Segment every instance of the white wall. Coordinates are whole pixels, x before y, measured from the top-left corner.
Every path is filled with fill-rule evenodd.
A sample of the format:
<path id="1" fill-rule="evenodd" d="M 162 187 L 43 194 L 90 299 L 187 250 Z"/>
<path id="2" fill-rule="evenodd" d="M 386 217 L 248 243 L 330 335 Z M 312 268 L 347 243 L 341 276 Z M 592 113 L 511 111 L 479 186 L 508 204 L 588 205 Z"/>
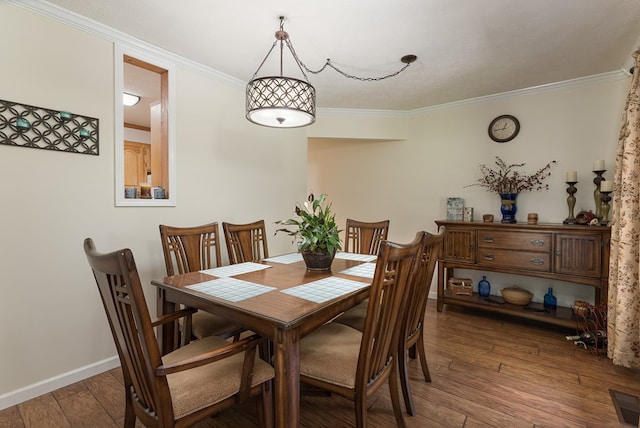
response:
<path id="1" fill-rule="evenodd" d="M 612 180 L 617 139 L 630 78 L 615 74 L 475 100 L 411 113 L 408 123 L 408 137 L 399 141 L 358 140 L 348 133 L 343 140 L 336 138 L 349 120 L 345 112 L 332 128 L 331 115 L 324 116 L 325 123 L 319 133 L 310 128 L 308 185 L 318 193 L 327 193 L 342 226 L 347 217 L 368 221 L 390 219 L 390 240 L 409 242 L 419 229 L 437 233 L 434 221 L 446 218 L 446 197 L 463 197 L 467 206 L 474 207 L 475 220 L 480 220 L 483 213 L 493 213 L 497 220 L 501 219 L 499 197 L 480 187 L 465 187 L 481 177 L 478 165 L 482 163 L 494 166 L 495 155 L 510 163 L 525 163 L 524 171 L 531 173 L 553 160 L 557 160 L 547 181 L 550 187 L 547 191 L 524 192 L 519 196 L 517 220 L 525 223 L 528 212 L 537 212 L 541 223 L 562 223 L 568 214 L 565 172 L 571 170 L 578 171 L 576 214 L 581 210 L 595 210 L 592 164 L 594 160 L 604 159 L 609 170 L 604 176 Z M 535 292 L 534 301 L 541 301 L 548 286 L 553 286 L 560 305 L 569 306 L 576 299 L 593 301 L 593 288 L 537 279 L 490 273 L 486 275 L 492 284 L 492 294 L 499 294 L 502 287 L 518 284 Z M 499 144 L 489 139 L 487 132 L 489 121 L 501 114 L 512 114 L 520 119 L 521 133 L 511 142 Z M 473 278 L 475 285 L 480 278 L 480 271 L 461 271 L 460 276 Z M 395 126 L 390 125 L 380 135 L 400 135 Z M 376 123 L 385 124 L 403 119 L 386 117 Z M 353 117 L 354 123 L 362 123 L 362 117 L 359 113 Z M 436 289 L 432 284 L 432 297 Z"/>
<path id="2" fill-rule="evenodd" d="M 254 126 L 244 119 L 244 87 L 221 81 L 177 65 L 177 207 L 114 207 L 114 43 L 21 8 L 0 1 L 0 42 L 1 62 L 0 95 L 2 99 L 100 118 L 100 156 L 91 156 L 0 145 L 0 226 L 4 243 L 0 248 L 3 278 L 0 317 L 0 409 L 119 363 L 96 287 L 81 247 L 84 237 L 93 237 L 99 250 L 110 251 L 127 246 L 134 251 L 151 310 L 155 312 L 154 291 L 149 281 L 165 276 L 158 224 L 191 225 L 213 221 L 248 222 L 263 218 L 267 225 L 270 251 L 276 254 L 292 250 L 290 238 L 272 235 L 276 220 L 290 217 L 294 203 L 306 196 L 306 134 L 304 130 L 277 130 Z"/>

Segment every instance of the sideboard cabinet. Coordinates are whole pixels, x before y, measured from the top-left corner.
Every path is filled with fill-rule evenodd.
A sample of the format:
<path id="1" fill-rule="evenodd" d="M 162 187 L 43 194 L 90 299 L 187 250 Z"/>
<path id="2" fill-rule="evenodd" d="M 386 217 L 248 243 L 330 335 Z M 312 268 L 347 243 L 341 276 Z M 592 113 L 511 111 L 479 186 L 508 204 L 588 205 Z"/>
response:
<path id="1" fill-rule="evenodd" d="M 442 310 L 444 304 L 459 305 L 513 315 L 568 327 L 575 327 L 576 323 L 571 308 L 559 307 L 555 310 L 545 310 L 542 304 L 534 303 L 524 306 L 507 304 L 500 296 L 480 297 L 476 292 L 469 296 L 453 294 L 447 287 L 448 279 L 455 276 L 454 270 L 459 268 L 543 278 L 580 284 L 594 288 L 594 300 L 596 304 L 607 303 L 610 227 L 554 224 L 512 224 L 454 221 L 435 221 L 444 234 L 443 246 L 438 265 L 438 311 Z"/>

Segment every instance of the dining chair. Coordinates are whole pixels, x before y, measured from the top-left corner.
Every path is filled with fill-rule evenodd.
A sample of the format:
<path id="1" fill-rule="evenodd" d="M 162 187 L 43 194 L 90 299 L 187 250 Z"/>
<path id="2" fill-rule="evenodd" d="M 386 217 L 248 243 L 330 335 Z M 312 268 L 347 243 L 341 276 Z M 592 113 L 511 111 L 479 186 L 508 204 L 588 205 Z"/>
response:
<path id="1" fill-rule="evenodd" d="M 260 220 L 255 222 L 246 224 L 233 224 L 225 222 L 222 223 L 230 264 L 234 264 L 246 262 L 255 262 L 268 257 L 268 248 L 264 220 Z"/>
<path id="2" fill-rule="evenodd" d="M 406 293 L 407 299 L 403 314 L 401 331 L 402 335 L 399 341 L 399 365 L 400 381 L 406 410 L 409 415 L 415 415 L 415 410 L 410 389 L 408 359 L 419 358 L 425 382 L 432 382 L 427 361 L 424 339 L 424 321 L 428 297 L 437 261 L 441 250 L 444 234 L 434 235 L 428 232 L 422 232 L 422 245 L 418 261 L 418 265 L 414 279 L 409 286 Z"/>
<path id="3" fill-rule="evenodd" d="M 377 255 L 382 241 L 387 239 L 390 220 L 374 222 L 365 222 L 351 219 L 347 219 L 345 231 L 345 251 L 350 252 L 364 254 Z M 364 319 L 367 311 L 368 299 L 346 311 L 335 321 L 345 324 L 362 331 L 364 327 Z"/>
<path id="4" fill-rule="evenodd" d="M 205 225 L 189 227 L 177 227 L 165 225 L 159 226 L 167 276 L 214 268 L 221 265 L 220 241 L 218 223 L 214 222 Z M 199 339 L 213 335 L 225 338 L 232 336 L 238 338 L 242 328 L 220 316 L 203 311 L 198 311 L 192 315 L 191 325 L 184 325 L 182 329 L 182 345 L 188 343 L 192 335 Z"/>
<path id="5" fill-rule="evenodd" d="M 194 309 L 184 309 L 162 316 L 155 320 L 151 319 L 132 252 L 127 248 L 108 253 L 98 253 L 91 237 L 84 240 L 84 251 L 95 278 L 120 360 L 123 373 L 126 400 L 124 427 L 133 428 L 138 420 L 147 427 L 188 427 L 229 407 L 255 397 L 259 424 L 265 428 L 273 425 L 272 397 L 273 367 L 256 357 L 256 348 L 263 338 L 253 335 L 231 343 L 217 336 L 196 340 L 162 357 L 153 328 L 191 314 Z"/>
<path id="6" fill-rule="evenodd" d="M 406 288 L 413 279 L 421 246 L 421 234 L 412 243 L 403 245 L 384 241 L 380 244 L 380 250 L 373 280 L 370 289 L 369 303 L 365 326 L 362 332 L 345 325 L 333 322 L 325 324 L 301 339 L 300 352 L 300 381 L 317 388 L 340 395 L 354 401 L 356 426 L 365 428 L 367 416 L 367 399 L 388 381 L 393 410 L 397 426 L 405 427 L 398 391 L 398 377 L 396 371 L 401 317 L 400 313 L 403 303 Z"/>
<path id="7" fill-rule="evenodd" d="M 377 255 L 381 241 L 387 240 L 390 220 L 374 222 L 367 222 L 350 219 L 347 218 L 345 232 L 345 252 L 350 252 L 364 254 Z"/>

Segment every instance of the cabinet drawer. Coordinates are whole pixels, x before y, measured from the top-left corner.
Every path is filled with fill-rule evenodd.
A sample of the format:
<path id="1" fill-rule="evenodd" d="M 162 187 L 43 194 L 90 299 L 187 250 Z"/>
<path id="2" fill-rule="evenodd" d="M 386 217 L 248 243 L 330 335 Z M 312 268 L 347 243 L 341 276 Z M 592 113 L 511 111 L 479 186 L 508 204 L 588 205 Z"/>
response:
<path id="1" fill-rule="evenodd" d="M 479 265 L 490 266 L 502 266 L 514 269 L 522 269 L 532 271 L 550 272 L 551 268 L 550 263 L 550 257 L 549 253 L 543 253 L 520 251 L 514 251 L 506 249 L 490 248 L 479 248 L 477 260 Z"/>
<path id="2" fill-rule="evenodd" d="M 498 248 L 522 251 L 549 252 L 551 248 L 551 233 L 521 232 L 490 230 L 478 230 L 478 247 L 487 248 Z"/>

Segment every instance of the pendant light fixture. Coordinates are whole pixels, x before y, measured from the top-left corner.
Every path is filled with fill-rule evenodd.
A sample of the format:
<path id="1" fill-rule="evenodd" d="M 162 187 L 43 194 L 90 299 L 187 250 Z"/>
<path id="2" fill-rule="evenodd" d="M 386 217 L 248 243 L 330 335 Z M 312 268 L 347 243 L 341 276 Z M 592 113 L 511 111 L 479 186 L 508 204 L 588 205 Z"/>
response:
<path id="1" fill-rule="evenodd" d="M 259 125 L 271 127 L 289 128 L 306 126 L 314 123 L 316 109 L 315 105 L 316 99 L 315 88 L 310 84 L 290 43 L 288 34 L 283 28 L 284 17 L 280 16 L 280 28 L 275 34 L 276 40 L 248 84 L 246 90 L 246 118 L 250 121 Z M 262 66 L 278 43 L 279 41 L 280 47 L 280 76 L 256 77 Z M 305 80 L 283 76 L 283 54 L 285 44 L 298 64 Z"/>
<path id="2" fill-rule="evenodd" d="M 314 74 L 318 74 L 329 67 L 348 78 L 364 81 L 380 81 L 398 75 L 418 58 L 414 55 L 404 55 L 400 61 L 405 64 L 401 69 L 391 74 L 380 77 L 360 77 L 348 74 L 338 68 L 328 59 L 322 68 L 316 71 L 310 70 L 298 57 L 292 45 L 288 34 L 283 28 L 284 16 L 280 16 L 280 28 L 275 34 L 276 40 L 249 82 L 246 89 L 246 117 L 249 121 L 263 126 L 281 128 L 290 128 L 307 126 L 315 122 L 316 108 L 316 94 L 315 89 L 309 82 L 304 71 Z M 280 48 L 280 76 L 257 77 L 258 73 L 278 43 Z M 305 80 L 283 76 L 283 57 L 285 44 L 302 73 Z"/>

